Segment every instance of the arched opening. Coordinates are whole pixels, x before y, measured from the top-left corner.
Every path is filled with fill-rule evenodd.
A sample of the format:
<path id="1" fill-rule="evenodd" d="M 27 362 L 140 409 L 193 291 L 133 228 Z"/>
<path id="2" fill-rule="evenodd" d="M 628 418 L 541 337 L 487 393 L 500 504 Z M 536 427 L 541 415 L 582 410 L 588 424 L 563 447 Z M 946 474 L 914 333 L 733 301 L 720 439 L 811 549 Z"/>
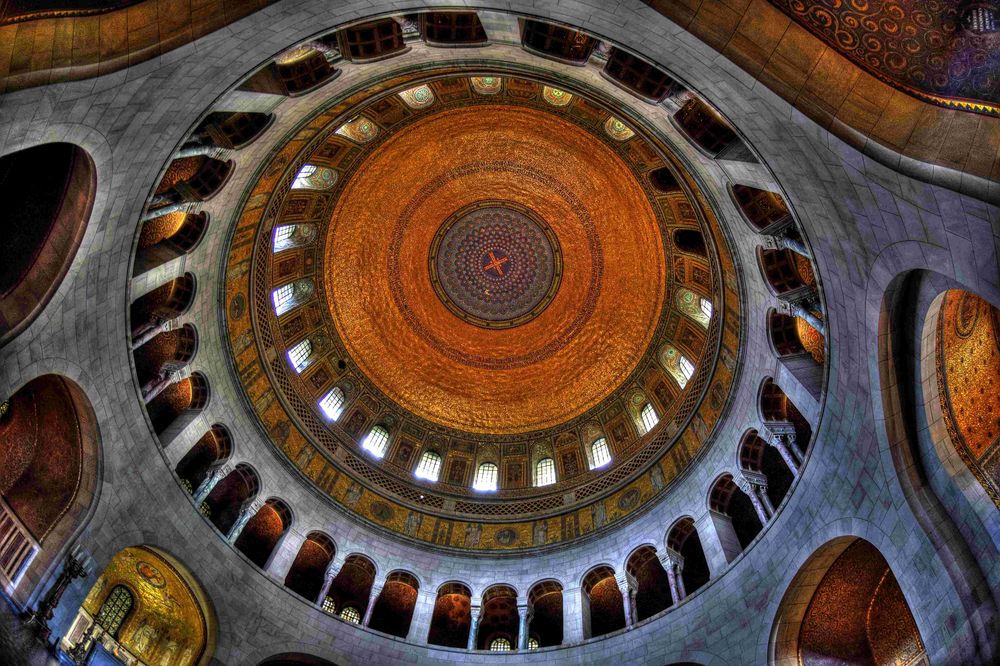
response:
<path id="1" fill-rule="evenodd" d="M 154 193 L 153 200 L 150 205 L 153 214 L 160 206 L 207 201 L 219 192 L 231 176 L 234 165 L 233 161 L 224 161 L 203 155 L 196 155 L 189 157 L 180 157 L 172 161 Z"/>
<path id="2" fill-rule="evenodd" d="M 623 598 L 613 568 L 603 565 L 591 569 L 584 577 L 581 588 L 582 592 L 583 631 L 585 638 L 597 637 L 623 628 L 627 626 Z"/>
<path id="3" fill-rule="evenodd" d="M 308 279 L 302 279 L 280 286 L 272 291 L 272 300 L 274 307 L 275 315 L 279 317 L 304 303 L 312 297 L 315 289 L 312 280 Z"/>
<path id="4" fill-rule="evenodd" d="M 800 254 L 789 249 L 770 249 L 758 248 L 758 257 L 761 270 L 765 280 L 771 290 L 775 295 L 789 297 L 795 296 L 804 292 L 815 289 L 816 284 L 815 279 L 809 259 Z"/>
<path id="5" fill-rule="evenodd" d="M 697 97 L 692 96 L 676 113 L 673 117 L 677 125 L 692 143 L 710 157 L 717 159 L 757 162 L 750 150 L 729 125 L 714 109 Z"/>
<path id="6" fill-rule="evenodd" d="M 401 571 L 396 571 L 389 574 L 383 587 L 375 603 L 368 626 L 373 629 L 402 638 L 407 637 L 416 603 L 419 584 L 415 576 L 409 572 Z"/>
<path id="7" fill-rule="evenodd" d="M 338 32 L 337 36 L 341 52 L 346 59 L 358 63 L 367 63 L 395 56 L 405 52 L 410 48 L 405 45 L 402 30 L 398 22 L 392 19 L 384 19 L 346 28 Z"/>
<path id="8" fill-rule="evenodd" d="M 612 47 L 609 57 L 602 71 L 605 76 L 617 84 L 641 98 L 653 104 L 658 104 L 675 91 L 677 86 L 673 79 L 665 72 L 642 59 L 618 48 Z"/>
<path id="9" fill-rule="evenodd" d="M 89 657 L 89 664 L 123 663 L 118 655 L 129 655 L 128 663 L 167 664 L 174 666 L 208 665 L 213 657 L 216 632 L 214 614 L 205 593 L 184 566 L 162 552 L 146 546 L 127 547 L 114 556 L 87 595 L 61 644 L 62 649 L 67 652 L 74 650 Z"/>
<path id="10" fill-rule="evenodd" d="M 678 229 L 673 232 L 672 238 L 674 245 L 678 251 L 703 257 L 707 257 L 707 248 L 703 234 L 698 229 Z"/>
<path id="11" fill-rule="evenodd" d="M 99 454 L 97 422 L 89 400 L 76 384 L 58 375 L 43 375 L 25 384 L 5 402 L 0 401 L 0 460 L 5 461 L 0 470 L 0 582 L 5 593 L 23 603 L 69 537 L 83 521 L 96 492 Z"/>
<path id="12" fill-rule="evenodd" d="M 738 184 L 734 184 L 732 188 L 732 195 L 744 217 L 757 231 L 764 234 L 775 235 L 782 233 L 793 227 L 794 221 L 784 200 L 778 193 Z"/>
<path id="13" fill-rule="evenodd" d="M 652 546 L 647 545 L 639 548 L 629 557 L 626 563 L 626 570 L 635 582 L 636 588 L 634 595 L 634 610 L 636 622 L 641 621 L 666 609 L 675 601 L 672 596 L 670 585 L 666 571 L 658 558 L 656 551 Z"/>
<path id="14" fill-rule="evenodd" d="M 771 342 L 778 357 L 784 361 L 793 361 L 800 358 L 812 360 L 816 365 L 822 366 L 825 361 L 825 337 L 803 318 L 784 314 L 772 309 L 768 316 L 768 326 Z"/>
<path id="15" fill-rule="evenodd" d="M 670 168 L 666 167 L 661 167 L 650 172 L 650 183 L 659 193 L 679 193 L 682 191 L 676 176 Z"/>
<path id="16" fill-rule="evenodd" d="M 261 662 L 258 666 L 337 666 L 337 665 L 324 659 L 310 655 L 298 653 L 286 653 L 272 656 Z"/>
<path id="17" fill-rule="evenodd" d="M 926 663 L 926 656 L 916 624 L 897 581 L 885 559 L 875 546 L 863 539 L 842 537 L 826 544 L 810 557 L 796 575 L 781 601 L 772 638 L 772 649 L 777 665 L 822 665 L 836 663 L 865 664 L 907 664 Z"/>
<path id="18" fill-rule="evenodd" d="M 694 521 L 691 517 L 685 516 L 675 522 L 667 534 L 667 548 L 680 555 L 681 559 L 677 567 L 680 574 L 678 581 L 678 601 L 688 595 L 692 594 L 709 581 L 710 571 Z"/>
<path id="19" fill-rule="evenodd" d="M 731 561 L 755 539 L 762 529 L 764 522 L 758 514 L 750 497 L 735 482 L 732 475 L 726 473 L 716 481 L 711 490 L 709 498 L 710 509 L 716 513 L 714 522 L 728 560 Z"/>
<path id="20" fill-rule="evenodd" d="M 427 642 L 431 645 L 437 645 L 446 647 L 467 648 L 471 623 L 471 592 L 466 585 L 456 582 L 452 582 L 442 585 L 439 589 L 435 603 Z"/>
<path id="21" fill-rule="evenodd" d="M 322 41 L 315 41 L 291 48 L 281 54 L 273 61 L 253 75 L 240 86 L 240 90 L 292 97 L 304 95 L 335 79 L 340 73 L 329 61 L 337 54 Z"/>
<path id="22" fill-rule="evenodd" d="M 420 30 L 423 40 L 428 44 L 434 46 L 464 46 L 485 45 L 488 40 L 485 30 L 475 12 L 428 12 L 420 14 Z"/>
<path id="23" fill-rule="evenodd" d="M 767 482 L 766 489 L 767 499 L 772 507 L 779 506 L 788 492 L 794 479 L 792 469 L 776 448 L 767 444 L 758 434 L 756 430 L 751 430 L 745 434 L 740 444 L 738 455 L 741 470 L 763 475 Z"/>
<path id="24" fill-rule="evenodd" d="M 208 213 L 202 212 L 197 214 L 176 211 L 150 219 L 143 223 L 139 238 L 135 262 L 133 268 L 133 275 L 139 275 L 193 251 L 200 241 L 207 227 L 209 218 Z"/>
<path id="25" fill-rule="evenodd" d="M 770 434 L 772 443 L 777 446 L 784 445 L 790 456 L 800 464 L 802 456 L 808 448 L 813 430 L 809 423 L 791 400 L 773 380 L 768 379 L 762 384 L 759 405 L 761 417 L 766 431 Z"/>
<path id="26" fill-rule="evenodd" d="M 531 618 L 529 626 L 529 644 L 531 639 L 537 641 L 537 647 L 543 647 L 556 646 L 562 644 L 564 623 L 563 612 L 563 589 L 561 584 L 553 580 L 548 580 L 534 584 L 528 594 L 528 599 L 531 610 Z"/>
<path id="27" fill-rule="evenodd" d="M 239 518 L 242 511 L 257 495 L 260 485 L 259 479 L 255 471 L 247 465 L 239 464 L 214 487 L 205 500 L 203 507 L 209 519 L 222 534 L 228 534 Z"/>
<path id="28" fill-rule="evenodd" d="M 49 143 L 29 148 L 0 157 L 0 196 L 5 203 L 3 232 L 4 240 L 0 247 L 0 345 L 25 327 L 38 315 L 54 294 L 69 268 L 81 243 L 92 209 L 96 191 L 96 167 L 86 151 L 70 143 Z"/>
<path id="29" fill-rule="evenodd" d="M 167 323 L 188 311 L 193 303 L 196 291 L 196 282 L 192 273 L 185 274 L 165 284 L 142 296 L 130 305 L 130 321 L 134 349 L 166 329 Z"/>
<path id="30" fill-rule="evenodd" d="M 505 585 L 495 585 L 484 591 L 482 599 L 481 616 L 476 643 L 476 649 L 498 651 L 493 649 L 492 644 L 499 639 L 508 641 L 508 646 L 517 646 L 519 626 L 519 619 L 517 605 L 517 593 L 512 587 Z"/>
<path id="31" fill-rule="evenodd" d="M 534 485 L 538 487 L 550 485 L 556 483 L 556 475 L 555 462 L 551 457 L 546 457 L 536 462 L 534 475 L 535 479 Z"/>
<path id="32" fill-rule="evenodd" d="M 302 224 L 283 225 L 275 227 L 274 232 L 272 249 L 274 253 L 278 253 L 282 251 L 299 247 L 303 247 L 312 243 L 316 240 L 317 234 L 317 227 L 313 224 L 306 223 Z"/>
<path id="33" fill-rule="evenodd" d="M 326 535 L 320 532 L 310 532 L 300 548 L 284 580 L 284 585 L 291 590 L 311 602 L 316 600 L 322 589 L 326 572 L 335 554 L 335 547 L 333 541 Z"/>
<path id="34" fill-rule="evenodd" d="M 348 556 L 331 584 L 328 595 L 339 612 L 341 618 L 351 621 L 350 617 L 345 616 L 345 612 L 353 608 L 359 616 L 357 622 L 364 616 L 368 606 L 371 591 L 375 578 L 376 569 L 374 563 L 366 557 L 358 554 Z"/>
<path id="35" fill-rule="evenodd" d="M 482 492 L 489 492 L 496 491 L 498 487 L 498 469 L 497 465 L 491 462 L 486 462 L 479 465 L 474 480 L 473 489 Z"/>
<path id="36" fill-rule="evenodd" d="M 257 566 L 263 569 L 267 566 L 277 544 L 291 525 L 291 511 L 283 500 L 276 498 L 269 498 L 249 520 L 238 536 L 234 545 L 241 552 Z"/>
<path id="37" fill-rule="evenodd" d="M 193 496 L 213 471 L 228 461 L 232 453 L 232 439 L 228 430 L 220 424 L 214 424 L 192 447 L 177 464 L 175 470 L 184 488 Z"/>
<path id="38" fill-rule="evenodd" d="M 210 393 L 208 382 L 204 375 L 199 372 L 194 372 L 188 377 L 175 380 L 171 377 L 167 377 L 154 389 L 143 397 L 149 400 L 147 409 L 155 431 L 164 445 L 168 443 L 194 420 L 208 404 Z"/>
<path id="39" fill-rule="evenodd" d="M 224 149 L 239 150 L 249 145 L 259 137 L 273 122 L 275 118 L 274 114 L 255 112 L 213 112 L 206 117 L 195 131 L 192 138 L 200 144 L 210 144 Z"/>
<path id="40" fill-rule="evenodd" d="M 191 324 L 184 324 L 182 327 L 160 333 L 133 352 L 137 377 L 145 399 L 156 387 L 173 373 L 180 371 L 192 361 L 197 351 L 198 337 L 195 327 Z"/>
<path id="41" fill-rule="evenodd" d="M 524 49 L 537 55 L 569 64 L 582 66 L 588 61 L 598 41 L 583 33 L 554 24 L 527 19 L 519 19 L 521 26 L 521 41 Z"/>

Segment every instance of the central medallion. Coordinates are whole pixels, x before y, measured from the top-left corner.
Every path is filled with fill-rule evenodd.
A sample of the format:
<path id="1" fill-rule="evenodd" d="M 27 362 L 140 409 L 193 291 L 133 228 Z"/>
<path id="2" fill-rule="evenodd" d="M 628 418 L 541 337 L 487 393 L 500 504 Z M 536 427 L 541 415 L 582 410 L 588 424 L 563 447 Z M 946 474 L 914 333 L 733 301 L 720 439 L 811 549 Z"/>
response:
<path id="1" fill-rule="evenodd" d="M 484 328 L 503 329 L 521 325 L 535 318 L 550 304 L 558 290 L 562 274 L 562 257 L 557 237 L 540 218 L 527 208 L 509 202 L 481 201 L 459 209 L 447 219 L 435 235 L 430 249 L 429 264 L 431 281 L 438 296 L 449 310 L 464 321 Z"/>

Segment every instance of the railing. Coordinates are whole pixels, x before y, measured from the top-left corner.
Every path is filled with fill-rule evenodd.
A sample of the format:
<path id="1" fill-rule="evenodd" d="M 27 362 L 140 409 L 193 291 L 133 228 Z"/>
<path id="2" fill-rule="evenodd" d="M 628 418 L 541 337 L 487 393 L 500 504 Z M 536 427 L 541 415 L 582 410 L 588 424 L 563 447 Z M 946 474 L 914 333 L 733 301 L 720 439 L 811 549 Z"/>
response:
<path id="1" fill-rule="evenodd" d="M 5 501 L 0 497 L 0 582 L 4 587 L 4 591 L 9 594 L 15 589 L 21 576 L 34 556 L 40 548 L 39 544 Z"/>

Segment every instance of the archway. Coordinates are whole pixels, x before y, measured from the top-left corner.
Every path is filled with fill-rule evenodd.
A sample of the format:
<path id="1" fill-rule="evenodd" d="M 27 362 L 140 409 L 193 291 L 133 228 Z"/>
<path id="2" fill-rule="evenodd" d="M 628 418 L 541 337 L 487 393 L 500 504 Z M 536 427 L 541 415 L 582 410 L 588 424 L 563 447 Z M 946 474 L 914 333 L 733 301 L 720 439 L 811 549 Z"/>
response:
<path id="1" fill-rule="evenodd" d="M 0 460 L 4 461 L 0 474 L 0 578 L 6 593 L 23 602 L 55 558 L 61 547 L 83 520 L 97 491 L 99 451 L 97 423 L 91 404 L 79 386 L 64 377 L 50 374 L 39 377 L 27 383 L 5 402 L 0 402 Z"/>
<path id="2" fill-rule="evenodd" d="M 694 520 L 689 516 L 685 516 L 675 522 L 668 532 L 666 542 L 668 548 L 681 556 L 680 576 L 678 582 L 678 601 L 691 594 L 709 581 L 710 571 Z"/>
<path id="3" fill-rule="evenodd" d="M 501 584 L 492 586 L 484 591 L 482 598 L 481 617 L 475 644 L 476 649 L 485 650 L 493 650 L 493 643 L 499 639 L 507 641 L 507 646 L 516 646 L 518 642 L 518 626 L 517 594 L 515 590 L 508 585 Z"/>
<path id="4" fill-rule="evenodd" d="M 415 575 L 405 571 L 394 571 L 387 576 L 385 583 L 380 593 L 374 602 L 374 606 L 368 626 L 373 629 L 402 638 L 407 637 L 416 603 L 419 583 Z"/>
<path id="5" fill-rule="evenodd" d="M 341 617 L 357 624 L 364 618 L 369 604 L 371 591 L 375 579 L 376 569 L 375 564 L 367 557 L 357 554 L 352 554 L 346 558 L 343 565 L 332 582 L 328 594 L 335 606 L 337 614 Z"/>
<path id="6" fill-rule="evenodd" d="M 875 546 L 862 538 L 842 537 L 827 543 L 809 558 L 796 575 L 781 602 L 771 639 L 771 650 L 776 664 L 809 666 L 839 663 L 864 664 L 900 663 L 904 664 L 927 663 L 922 641 L 906 600 L 886 560 Z"/>
<path id="7" fill-rule="evenodd" d="M 759 435 L 756 430 L 751 430 L 746 433 L 741 441 L 738 453 L 739 463 L 741 471 L 762 476 L 766 483 L 766 496 L 771 512 L 780 505 L 787 494 L 795 477 L 791 463 L 783 459 L 776 447 L 768 445 Z"/>
<path id="8" fill-rule="evenodd" d="M 582 584 L 583 602 L 582 606 L 584 634 L 584 638 L 597 637 L 624 628 L 627 624 L 622 594 L 613 568 L 603 565 L 591 569 L 584 577 Z"/>
<path id="9" fill-rule="evenodd" d="M 310 601 L 315 601 L 322 590 L 327 569 L 336 551 L 333 541 L 326 535 L 320 532 L 311 532 L 307 536 L 295 558 L 284 580 L 285 586 Z"/>
<path id="10" fill-rule="evenodd" d="M 631 554 L 626 563 L 626 570 L 635 582 L 637 588 L 634 592 L 634 605 L 635 621 L 639 622 L 664 610 L 674 603 L 666 570 L 660 562 L 655 548 L 646 544 L 638 548 Z"/>
<path id="11" fill-rule="evenodd" d="M 220 424 L 214 424 L 192 447 L 177 464 L 175 470 L 182 484 L 189 494 L 195 495 L 202 485 L 216 469 L 228 461 L 232 453 L 232 439 L 227 428 Z"/>
<path id="12" fill-rule="evenodd" d="M 731 474 L 725 474 L 713 484 L 709 497 L 709 507 L 713 514 L 714 523 L 727 558 L 730 562 L 752 542 L 761 531 L 766 520 L 759 514 L 750 496 L 739 487 Z"/>
<path id="13" fill-rule="evenodd" d="M 249 465 L 239 464 L 235 469 L 220 480 L 207 496 L 202 506 L 210 520 L 221 533 L 227 534 L 233 529 L 245 509 L 256 496 L 260 486 L 259 476 Z"/>
<path id="14" fill-rule="evenodd" d="M 535 584 L 529 591 L 528 598 L 532 613 L 529 628 L 529 645 L 532 638 L 536 640 L 539 647 L 544 647 L 560 645 L 563 639 L 564 620 L 563 615 L 563 591 L 562 586 L 559 582 L 552 580 L 547 580 Z"/>
<path id="15" fill-rule="evenodd" d="M 0 157 L 0 197 L 5 203 L 4 241 L 0 246 L 0 312 L 0 344 L 5 343 L 34 319 L 54 294 L 69 268 L 82 240 L 93 206 L 96 190 L 96 166 L 86 151 L 70 143 L 50 143 L 29 148 Z"/>
<path id="16" fill-rule="evenodd" d="M 290 510 L 283 500 L 276 498 L 269 498 L 249 520 L 240 532 L 233 545 L 257 566 L 265 569 L 279 541 L 291 525 L 292 519 Z"/>
<path id="17" fill-rule="evenodd" d="M 140 659 L 143 663 L 182 666 L 206 665 L 211 661 L 216 635 L 214 613 L 201 587 L 184 566 L 161 551 L 145 546 L 126 547 L 114 556 L 87 595 L 61 644 L 62 649 L 69 653 L 91 656 L 96 663 L 130 663 Z"/>
<path id="18" fill-rule="evenodd" d="M 434 607 L 429 635 L 427 640 L 428 644 L 448 647 L 463 648 L 467 646 L 471 624 L 471 591 L 466 585 L 456 582 L 443 584 L 439 589 Z"/>

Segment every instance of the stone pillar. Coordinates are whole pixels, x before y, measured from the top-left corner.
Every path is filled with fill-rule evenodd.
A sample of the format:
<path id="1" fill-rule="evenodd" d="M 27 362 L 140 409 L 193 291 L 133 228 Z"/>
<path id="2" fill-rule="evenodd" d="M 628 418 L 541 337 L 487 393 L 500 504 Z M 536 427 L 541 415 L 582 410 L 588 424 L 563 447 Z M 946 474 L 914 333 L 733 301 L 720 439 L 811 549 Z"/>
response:
<path id="1" fill-rule="evenodd" d="M 320 591 L 315 601 L 315 602 L 322 610 L 323 603 L 328 595 L 332 582 L 336 575 L 336 571 L 332 567 L 332 563 L 327 568 L 324 575 L 324 581 Z"/>
<path id="2" fill-rule="evenodd" d="M 475 650 L 476 647 L 478 628 L 481 612 L 481 606 L 474 603 L 471 607 L 471 618 L 470 631 L 468 639 L 467 648 L 469 650 Z"/>
<path id="3" fill-rule="evenodd" d="M 195 502 L 199 507 L 207 498 L 218 483 L 230 473 L 233 469 L 232 465 L 227 462 L 212 469 L 210 472 L 195 491 L 193 496 Z"/>
<path id="4" fill-rule="evenodd" d="M 635 623 L 635 594 L 637 587 L 635 579 L 628 572 L 624 572 L 616 576 L 616 581 L 622 595 L 626 627 L 632 627 Z"/>
<path id="5" fill-rule="evenodd" d="M 743 471 L 741 475 L 734 477 L 734 481 L 740 489 L 743 492 L 748 496 L 757 514 L 762 526 L 767 524 L 769 517 L 764 506 L 759 497 L 757 485 L 749 481 L 746 477 L 751 472 Z"/>
<path id="6" fill-rule="evenodd" d="M 529 606 L 526 602 L 517 606 L 519 618 L 519 623 L 518 638 L 516 648 L 517 650 L 527 650 L 530 617 Z"/>
<path id="7" fill-rule="evenodd" d="M 143 401 L 148 404 L 167 388 L 172 384 L 182 381 L 190 376 L 190 369 L 186 366 L 184 369 L 175 371 L 162 375 L 158 378 L 150 381 L 151 382 L 142 388 Z"/>
<path id="8" fill-rule="evenodd" d="M 764 429 L 768 435 L 767 442 L 778 450 L 786 464 L 792 472 L 793 476 L 798 476 L 802 460 L 797 444 L 797 436 L 794 425 L 789 422 L 768 422 L 764 424 Z"/>
<path id="9" fill-rule="evenodd" d="M 365 612 L 362 623 L 362 626 L 368 626 L 377 600 L 380 595 L 384 585 L 383 581 L 374 583 L 370 592 L 369 600 Z"/>
<path id="10" fill-rule="evenodd" d="M 239 517 L 226 536 L 227 541 L 234 544 L 250 519 L 263 507 L 264 501 L 256 499 L 243 507 L 240 512 Z"/>
<path id="11" fill-rule="evenodd" d="M 785 308 L 789 315 L 803 319 L 811 326 L 824 336 L 826 335 L 824 322 L 813 314 L 806 306 L 813 300 L 809 299 L 802 300 L 792 300 L 785 302 Z"/>
<path id="12" fill-rule="evenodd" d="M 306 540 L 305 536 L 292 529 L 288 529 L 278 542 L 265 568 L 266 572 L 280 583 L 283 584 L 302 546 Z"/>
<path id="13" fill-rule="evenodd" d="M 584 638 L 583 615 L 583 591 L 581 587 L 563 589 L 563 645 L 570 645 L 582 642 Z"/>
<path id="14" fill-rule="evenodd" d="M 167 319 L 149 327 L 144 327 L 143 332 L 132 340 L 132 351 L 136 350 L 161 333 L 168 332 L 175 328 L 175 319 Z"/>
<path id="15" fill-rule="evenodd" d="M 433 618 L 434 607 L 437 599 L 436 593 L 432 591 L 426 591 L 419 589 L 409 629 L 406 637 L 409 642 L 421 644 L 426 643 Z"/>
<path id="16" fill-rule="evenodd" d="M 680 554 L 673 550 L 668 548 L 659 558 L 668 578 L 668 582 L 674 605 L 678 604 L 686 596 L 684 592 L 683 583 L 681 579 L 681 572 L 683 565 L 683 558 Z"/>
<path id="17" fill-rule="evenodd" d="M 790 250 L 806 258 L 811 259 L 811 255 L 805 245 L 800 241 L 787 235 L 783 235 L 775 237 L 776 245 L 781 248 Z"/>
<path id="18" fill-rule="evenodd" d="M 740 554 L 742 550 L 729 517 L 710 509 L 696 520 L 696 526 L 706 559 L 708 563 L 712 578 L 721 574 L 730 562 Z"/>

